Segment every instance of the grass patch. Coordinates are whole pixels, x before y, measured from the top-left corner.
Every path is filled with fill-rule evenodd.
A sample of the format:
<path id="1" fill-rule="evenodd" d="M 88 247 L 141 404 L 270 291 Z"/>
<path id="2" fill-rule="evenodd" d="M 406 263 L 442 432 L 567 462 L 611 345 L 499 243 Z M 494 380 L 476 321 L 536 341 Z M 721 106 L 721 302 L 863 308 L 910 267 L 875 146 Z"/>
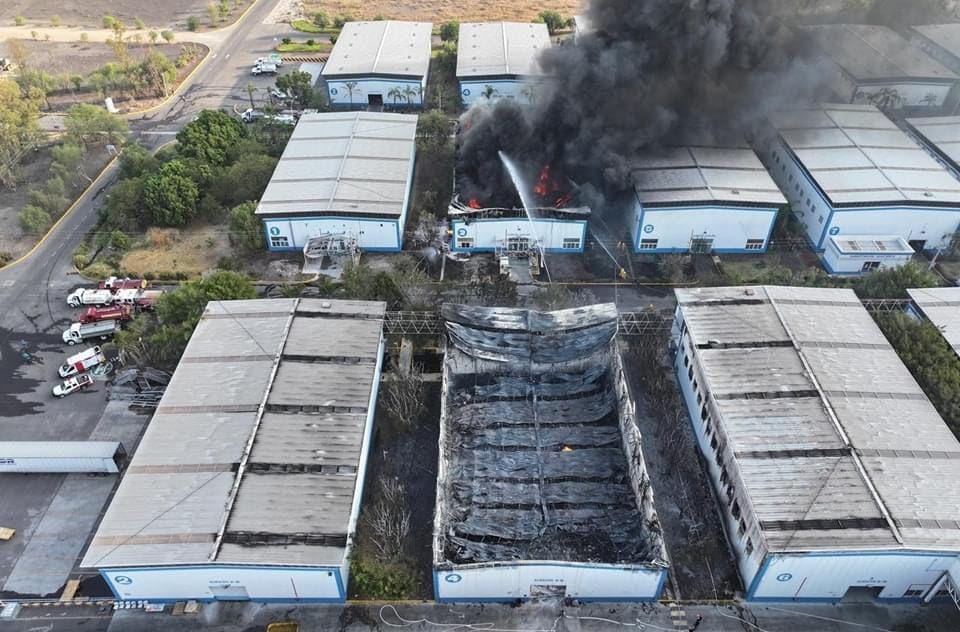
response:
<path id="1" fill-rule="evenodd" d="M 292 28 L 298 31 L 312 34 L 331 33 L 337 32 L 333 29 L 325 29 L 318 26 L 311 21 L 303 19 L 299 19 L 291 22 L 290 24 Z"/>
<path id="2" fill-rule="evenodd" d="M 215 268 L 220 258 L 230 255 L 231 251 L 226 230 L 220 226 L 203 225 L 182 230 L 153 228 L 148 230 L 146 242 L 126 253 L 120 262 L 120 266 L 125 273 L 134 276 L 153 275 L 157 278 L 186 278 L 198 276 L 208 270 Z"/>
<path id="3" fill-rule="evenodd" d="M 281 43 L 277 45 L 277 51 L 281 53 L 309 52 L 313 53 L 320 52 L 328 52 L 332 49 L 332 45 L 327 42 L 316 43 L 312 45 L 304 42 L 292 42 L 290 43 Z"/>

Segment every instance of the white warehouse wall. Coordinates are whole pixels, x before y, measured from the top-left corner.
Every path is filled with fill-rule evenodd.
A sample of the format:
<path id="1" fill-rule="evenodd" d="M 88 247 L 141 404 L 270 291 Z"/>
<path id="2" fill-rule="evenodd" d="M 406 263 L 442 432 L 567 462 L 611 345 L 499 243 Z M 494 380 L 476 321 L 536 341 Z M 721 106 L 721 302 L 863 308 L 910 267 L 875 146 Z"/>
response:
<path id="1" fill-rule="evenodd" d="M 842 253 L 837 249 L 832 240 L 827 239 L 826 246 L 823 256 L 823 264 L 828 273 L 836 275 L 860 275 L 865 262 L 880 262 L 880 269 L 900 267 L 911 260 L 912 254 L 859 253 Z"/>
<path id="2" fill-rule="evenodd" d="M 338 233 L 343 231 L 357 236 L 359 246 L 362 250 L 395 252 L 401 250 L 402 238 L 401 225 L 399 221 L 380 218 L 367 219 L 350 217 L 278 218 L 263 217 L 266 235 L 267 249 L 273 251 L 290 251 L 301 250 L 309 239 L 325 232 Z M 285 236 L 287 245 L 274 245 Z"/>
<path id="3" fill-rule="evenodd" d="M 327 79 L 327 88 L 330 105 L 334 107 L 355 107 L 366 108 L 368 104 L 368 98 L 370 94 L 381 94 L 384 106 L 401 108 L 414 107 L 419 108 L 423 106 L 423 94 L 426 83 L 426 77 L 419 79 L 382 78 L 370 77 L 372 78 L 357 78 L 343 79 L 331 78 Z M 407 87 L 417 90 L 417 95 L 413 97 L 409 103 L 403 98 L 396 102 L 388 94 L 392 89 L 398 88 L 402 91 Z M 351 103 L 351 91 L 347 88 L 346 83 L 357 84 L 353 87 Z"/>
<path id="4" fill-rule="evenodd" d="M 524 87 L 528 84 L 522 79 L 504 79 L 494 80 L 480 80 L 476 81 L 465 79 L 459 80 L 461 99 L 466 108 L 478 101 L 484 101 L 488 100 L 483 95 L 488 85 L 496 91 L 490 100 L 494 101 L 501 98 L 511 99 L 523 104 L 530 104 L 530 99 L 524 92 Z"/>
<path id="5" fill-rule="evenodd" d="M 434 570 L 434 593 L 437 601 L 462 601 L 466 602 L 489 601 L 502 602 L 529 598 L 532 586 L 565 587 L 565 596 L 585 600 L 610 601 L 654 601 L 659 595 L 666 577 L 666 570 L 657 568 L 575 563 L 571 562 L 523 562 L 491 565 L 456 566 L 449 570 Z"/>
<path id="6" fill-rule="evenodd" d="M 330 602 L 343 602 L 345 598 L 344 582 L 340 579 L 340 567 L 272 567 L 211 565 L 100 569 L 100 573 L 117 599 L 165 602 L 193 599 L 203 601 L 226 600 L 240 600 L 290 602 L 297 601 Z M 225 596 L 227 592 L 234 592 L 233 597 Z"/>
<path id="7" fill-rule="evenodd" d="M 920 596 L 904 597 L 907 590 L 927 590 L 957 559 L 956 555 L 917 551 L 859 552 L 836 552 L 778 555 L 768 555 L 761 571 L 747 593 L 747 599 L 754 601 L 777 601 L 796 600 L 835 601 L 841 599 L 851 586 L 882 587 L 879 599 L 907 599 L 919 602 Z"/>
<path id="8" fill-rule="evenodd" d="M 633 209 L 634 221 L 630 231 L 634 238 L 633 249 L 639 253 L 668 253 L 689 251 L 691 239 L 699 237 L 710 237 L 714 239 L 712 252 L 727 253 L 750 253 L 766 251 L 772 234 L 778 212 L 778 208 L 743 208 L 718 205 L 710 206 L 645 208 L 638 201 Z M 762 248 L 748 250 L 746 246 L 747 240 L 763 240 Z M 641 248 L 641 240 L 657 239 L 656 248 Z"/>
<path id="9" fill-rule="evenodd" d="M 583 252 L 586 236 L 587 220 L 577 220 L 535 219 L 531 222 L 524 218 L 503 218 L 501 219 L 474 219 L 469 222 L 457 219 L 451 220 L 452 237 L 451 250 L 455 252 L 477 252 L 492 251 L 509 236 L 528 237 L 533 233 L 546 252 L 563 252 L 574 253 Z M 564 240 L 577 240 L 578 247 L 564 247 Z M 472 240 L 472 245 L 467 246 L 465 240 Z"/>
<path id="10" fill-rule="evenodd" d="M 949 208 L 909 206 L 879 207 L 843 207 L 835 210 L 809 178 L 783 143 L 777 140 L 769 152 L 764 152 L 769 172 L 791 205 L 791 210 L 804 228 L 807 239 L 816 252 L 824 252 L 828 235 L 897 235 L 908 241 L 917 240 L 927 241 L 923 249 L 929 250 L 948 246 L 960 222 L 960 207 Z"/>

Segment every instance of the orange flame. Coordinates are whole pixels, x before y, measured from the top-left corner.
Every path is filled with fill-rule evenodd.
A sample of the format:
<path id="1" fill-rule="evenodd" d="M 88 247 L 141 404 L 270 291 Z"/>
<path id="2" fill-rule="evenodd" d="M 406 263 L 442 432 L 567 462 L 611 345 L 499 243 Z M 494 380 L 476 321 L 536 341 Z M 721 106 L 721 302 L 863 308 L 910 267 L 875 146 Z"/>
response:
<path id="1" fill-rule="evenodd" d="M 476 198 L 471 198 L 468 203 L 468 207 L 475 209 L 480 209 L 482 208 L 480 203 L 478 199 Z"/>

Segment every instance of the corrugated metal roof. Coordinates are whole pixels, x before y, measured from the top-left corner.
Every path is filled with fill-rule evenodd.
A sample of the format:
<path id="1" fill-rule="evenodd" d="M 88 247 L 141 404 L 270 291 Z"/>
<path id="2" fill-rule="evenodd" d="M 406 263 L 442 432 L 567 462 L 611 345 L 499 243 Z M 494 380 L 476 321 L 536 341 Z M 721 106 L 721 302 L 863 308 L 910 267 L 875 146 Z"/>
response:
<path id="1" fill-rule="evenodd" d="M 921 49 L 887 27 L 871 25 L 832 24 L 805 27 L 805 31 L 809 33 L 820 48 L 837 64 L 857 81 L 876 81 L 884 79 L 919 79 L 948 82 L 957 81 L 959 76 L 924 53 Z"/>
<path id="2" fill-rule="evenodd" d="M 221 562 L 325 564 L 342 562 L 358 472 L 366 466 L 360 459 L 373 383 L 378 377 L 378 358 L 385 303 L 304 299 L 211 302 L 208 306 L 82 562 L 85 567 Z M 218 552 L 217 539 L 222 533 L 223 545 Z M 259 407 L 266 399 L 266 406 L 260 417 Z"/>
<path id="3" fill-rule="evenodd" d="M 924 314 L 938 329 L 953 349 L 960 355 L 960 288 L 954 287 L 911 289 L 907 292 L 915 304 L 921 309 Z"/>
<path id="4" fill-rule="evenodd" d="M 960 24 L 956 23 L 943 24 L 921 25 L 911 27 L 911 29 L 956 57 L 960 58 Z"/>
<path id="5" fill-rule="evenodd" d="M 368 112 L 328 112 L 302 115 L 258 205 L 256 214 L 266 216 L 310 213 L 323 214 L 343 213 L 391 218 L 403 216 L 411 182 L 413 161 L 415 153 L 417 116 L 407 114 Z"/>
<path id="6" fill-rule="evenodd" d="M 775 113 L 769 118 L 782 139 L 817 185 L 835 205 L 883 202 L 894 204 L 927 205 L 960 203 L 960 181 L 909 135 L 897 127 L 873 105 L 824 104 L 813 107 Z"/>
<path id="7" fill-rule="evenodd" d="M 944 158 L 951 162 L 954 169 L 960 169 L 960 116 L 948 116 L 946 117 L 912 118 L 906 120 L 916 134 Z"/>
<path id="8" fill-rule="evenodd" d="M 460 78 L 505 76 L 509 77 L 537 75 L 541 74 L 538 63 L 539 54 L 551 45 L 549 33 L 545 23 L 489 22 L 485 23 L 461 23 L 459 29 L 456 77 Z"/>
<path id="9" fill-rule="evenodd" d="M 632 163 L 632 176 L 638 200 L 645 205 L 688 203 L 694 204 L 767 205 L 781 206 L 787 203 L 784 197 L 752 149 L 748 147 L 691 147 L 669 148 L 640 155 Z"/>
<path id="10" fill-rule="evenodd" d="M 725 437 L 733 449 L 745 492 L 770 551 L 834 550 L 875 548 L 956 548 L 960 546 L 960 492 L 942 481 L 952 480 L 960 466 L 960 445 L 852 291 L 843 289 L 756 286 L 675 290 L 678 304 L 705 374 L 705 391 L 716 406 L 718 434 Z"/>
<path id="11" fill-rule="evenodd" d="M 424 77 L 428 71 L 431 54 L 432 24 L 427 22 L 381 21 L 347 22 L 340 33 L 322 73 L 327 78 L 356 75 L 366 75 L 412 77 Z"/>

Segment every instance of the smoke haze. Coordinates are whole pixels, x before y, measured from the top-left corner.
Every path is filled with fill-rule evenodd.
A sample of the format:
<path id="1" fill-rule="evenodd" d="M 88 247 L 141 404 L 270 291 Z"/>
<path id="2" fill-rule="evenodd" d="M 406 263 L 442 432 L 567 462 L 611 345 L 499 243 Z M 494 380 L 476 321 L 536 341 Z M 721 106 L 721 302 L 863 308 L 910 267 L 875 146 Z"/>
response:
<path id="1" fill-rule="evenodd" d="M 821 83 L 821 66 L 810 57 L 801 36 L 784 27 L 773 9 L 774 0 L 591 0 L 586 13 L 591 29 L 576 40 L 544 51 L 539 61 L 546 77 L 531 108 L 506 99 L 472 108 L 462 119 L 457 168 L 460 199 L 478 198 L 486 206 L 512 206 L 517 200 L 496 153 L 501 150 L 520 162 L 532 178 L 544 164 L 590 189 L 609 194 L 630 188 L 630 163 L 639 151 L 665 145 L 734 141 L 751 132 L 767 112 L 815 98 Z"/>

